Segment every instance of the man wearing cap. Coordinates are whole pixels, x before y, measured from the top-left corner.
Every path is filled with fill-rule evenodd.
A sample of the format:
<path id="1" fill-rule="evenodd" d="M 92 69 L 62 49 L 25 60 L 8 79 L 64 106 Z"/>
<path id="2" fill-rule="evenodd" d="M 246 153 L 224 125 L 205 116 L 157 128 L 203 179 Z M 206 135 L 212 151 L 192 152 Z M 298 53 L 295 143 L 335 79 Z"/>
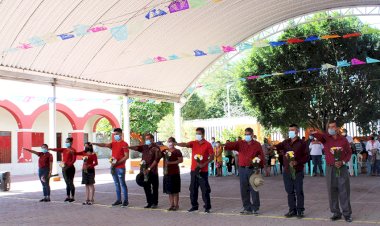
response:
<path id="1" fill-rule="evenodd" d="M 336 121 L 330 121 L 328 125 L 328 134 L 323 134 L 314 132 L 314 136 L 323 143 L 326 161 L 326 175 L 330 209 L 333 214 L 334 215 L 330 218 L 332 221 L 336 221 L 342 219 L 342 213 L 346 222 L 352 222 L 352 218 L 351 216 L 352 212 L 350 202 L 350 183 L 348 170 L 346 164 L 350 161 L 352 153 L 351 148 L 347 139 L 343 136 L 338 133 L 339 131 L 338 125 Z M 338 149 L 341 150 L 340 159 L 335 159 L 333 151 Z M 342 209 L 342 212 L 341 211 L 339 205 Z"/>
<path id="2" fill-rule="evenodd" d="M 304 141 L 298 136 L 299 130 L 298 126 L 295 124 L 291 124 L 289 127 L 289 138 L 278 144 L 274 147 L 279 151 L 281 151 L 283 155 L 284 169 L 283 177 L 285 189 L 288 195 L 288 202 L 289 212 L 285 214 L 285 217 L 289 218 L 297 216 L 299 219 L 304 217 L 304 210 L 305 212 L 304 203 L 303 181 L 304 175 L 304 164 L 309 160 L 308 153 L 308 148 L 305 141 Z M 294 158 L 288 158 L 290 152 L 293 152 Z"/>
<path id="3" fill-rule="evenodd" d="M 252 128 L 245 128 L 245 141 L 241 140 L 236 142 L 232 142 L 226 143 L 225 148 L 227 150 L 236 150 L 239 154 L 239 167 L 240 187 L 241 197 L 244 209 L 241 213 L 243 215 L 248 215 L 253 214 L 257 215 L 259 210 L 260 206 L 259 192 L 254 190 L 250 184 L 250 178 L 253 173 L 259 174 L 261 169 L 254 169 L 252 161 L 257 156 L 260 160 L 260 168 L 264 168 L 264 155 L 260 143 L 252 139 L 254 135 Z M 250 201 L 252 196 L 252 202 Z"/>

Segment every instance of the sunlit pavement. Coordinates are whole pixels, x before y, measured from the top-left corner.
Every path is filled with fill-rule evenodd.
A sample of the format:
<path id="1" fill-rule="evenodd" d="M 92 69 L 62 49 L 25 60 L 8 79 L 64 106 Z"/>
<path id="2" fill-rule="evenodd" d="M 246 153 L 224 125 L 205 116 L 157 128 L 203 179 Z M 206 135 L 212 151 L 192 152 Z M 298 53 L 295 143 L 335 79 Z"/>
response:
<path id="1" fill-rule="evenodd" d="M 96 189 L 95 206 L 83 206 L 84 196 L 84 188 L 81 184 L 80 172 L 76 173 L 75 183 L 77 189 L 76 202 L 69 204 L 63 202 L 66 193 L 64 181 L 51 182 L 52 192 L 52 203 L 38 203 L 42 195 L 40 183 L 35 175 L 12 177 L 11 192 L 0 192 L 0 225 L 129 225 L 276 225 L 347 225 L 345 221 L 333 222 L 328 221 L 330 214 L 328 204 L 325 178 L 306 176 L 304 181 L 305 197 L 305 218 L 301 220 L 295 219 L 286 219 L 282 216 L 288 210 L 286 197 L 281 176 L 265 178 L 265 184 L 260 190 L 261 207 L 259 216 L 240 216 L 241 205 L 238 177 L 232 176 L 217 178 L 211 177 L 210 182 L 212 190 L 212 214 L 204 214 L 202 208 L 197 213 L 187 213 L 186 211 L 190 206 L 188 185 L 190 181 L 188 170 L 181 169 L 183 173 L 182 178 L 182 191 L 180 197 L 180 211 L 172 212 L 165 211 L 169 207 L 167 195 L 162 193 L 162 176 L 160 180 L 160 198 L 159 208 L 155 210 L 146 210 L 142 208 L 145 204 L 145 196 L 142 188 L 135 184 L 135 175 L 127 175 L 127 184 L 129 191 L 129 200 L 130 204 L 129 208 L 113 207 L 109 205 L 115 201 L 115 195 L 113 182 L 108 170 L 98 170 L 96 178 Z M 363 225 L 380 224 L 380 177 L 369 177 L 363 176 L 351 178 L 351 200 L 354 222 L 349 225 Z M 200 195 L 199 200 L 200 206 L 204 205 Z"/>

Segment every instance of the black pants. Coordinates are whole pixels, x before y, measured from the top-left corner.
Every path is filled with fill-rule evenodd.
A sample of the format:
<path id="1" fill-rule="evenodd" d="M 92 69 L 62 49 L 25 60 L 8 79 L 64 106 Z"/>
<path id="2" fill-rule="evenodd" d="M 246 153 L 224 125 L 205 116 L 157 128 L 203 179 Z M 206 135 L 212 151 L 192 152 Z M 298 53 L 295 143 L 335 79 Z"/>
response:
<path id="1" fill-rule="evenodd" d="M 75 188 L 74 184 L 75 168 L 74 166 L 70 166 L 72 167 L 64 168 L 62 171 L 64 179 L 66 184 L 66 188 L 67 196 L 70 197 L 70 193 L 71 193 L 71 197 L 74 197 L 75 195 Z"/>
<path id="2" fill-rule="evenodd" d="M 197 208 L 199 207 L 198 200 L 198 191 L 199 187 L 201 188 L 202 196 L 202 198 L 204 202 L 204 208 L 207 209 L 211 209 L 211 201 L 210 197 L 211 189 L 208 180 L 208 172 L 200 172 L 199 174 L 201 178 L 199 178 L 197 173 L 195 171 L 191 171 L 191 180 L 189 189 L 190 191 L 190 196 L 191 204 L 193 208 Z"/>
<path id="3" fill-rule="evenodd" d="M 244 209 L 244 210 L 251 211 L 258 211 L 260 207 L 260 203 L 259 192 L 256 192 L 252 187 L 249 182 L 249 179 L 252 174 L 255 173 L 253 169 L 239 167 L 240 185 L 241 197 Z M 252 198 L 252 203 L 251 201 Z"/>
<path id="4" fill-rule="evenodd" d="M 148 205 L 158 205 L 158 198 L 159 180 L 159 175 L 151 172 L 149 172 L 149 178 L 147 182 L 145 183 L 144 184 L 144 190 L 146 197 L 146 198 Z"/>
<path id="5" fill-rule="evenodd" d="M 232 161 L 233 157 L 231 156 L 226 156 L 229 160 L 227 164 L 227 168 L 229 173 L 233 172 L 232 171 Z"/>
<path id="6" fill-rule="evenodd" d="M 304 173 L 302 172 L 297 172 L 296 174 L 296 178 L 294 181 L 291 177 L 291 174 L 286 172 L 283 173 L 283 177 L 286 193 L 287 191 L 288 197 L 288 201 L 289 211 L 304 211 L 304 200 L 303 183 Z"/>
<path id="7" fill-rule="evenodd" d="M 322 155 L 312 155 L 311 158 L 312 158 L 313 166 L 313 174 L 316 174 L 317 172 L 317 166 L 319 169 L 319 173 L 322 174 L 323 174 L 322 161 Z"/>

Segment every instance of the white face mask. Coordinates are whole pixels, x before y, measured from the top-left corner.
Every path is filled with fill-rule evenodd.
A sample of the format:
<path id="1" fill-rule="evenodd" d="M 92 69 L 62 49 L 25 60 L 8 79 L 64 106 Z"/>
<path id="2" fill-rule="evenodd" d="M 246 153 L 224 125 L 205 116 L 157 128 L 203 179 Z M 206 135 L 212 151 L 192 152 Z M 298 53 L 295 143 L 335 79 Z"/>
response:
<path id="1" fill-rule="evenodd" d="M 202 135 L 198 134 L 196 134 L 196 139 L 197 141 L 201 141 L 202 139 Z"/>

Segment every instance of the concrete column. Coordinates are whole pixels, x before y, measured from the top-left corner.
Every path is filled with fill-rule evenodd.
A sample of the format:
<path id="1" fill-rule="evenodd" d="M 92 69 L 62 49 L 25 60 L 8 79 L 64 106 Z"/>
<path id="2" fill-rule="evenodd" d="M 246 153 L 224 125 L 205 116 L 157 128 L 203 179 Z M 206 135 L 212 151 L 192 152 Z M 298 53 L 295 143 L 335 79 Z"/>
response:
<path id="1" fill-rule="evenodd" d="M 75 130 L 71 132 L 73 140 L 73 142 L 72 147 L 78 152 L 80 152 L 84 150 L 84 131 L 82 130 Z M 77 159 L 82 159 L 82 156 L 77 156 Z"/>
<path id="2" fill-rule="evenodd" d="M 123 125 L 124 141 L 128 143 L 128 145 L 131 145 L 131 139 L 130 132 L 131 134 L 130 127 L 130 116 L 129 107 L 130 105 L 128 96 L 124 96 L 123 101 Z M 133 174 L 134 173 L 132 167 L 131 160 L 132 154 L 132 150 L 130 150 L 129 154 L 129 158 L 126 163 L 126 169 L 129 174 Z"/>
<path id="3" fill-rule="evenodd" d="M 57 140 L 56 133 L 56 87 L 53 83 L 52 87 L 52 91 L 51 96 L 48 101 L 49 101 L 49 142 L 48 144 L 50 148 L 56 148 L 56 138 Z M 55 152 L 50 152 L 53 156 L 53 164 L 52 175 L 54 175 L 58 174 L 57 163 L 57 153 Z"/>

